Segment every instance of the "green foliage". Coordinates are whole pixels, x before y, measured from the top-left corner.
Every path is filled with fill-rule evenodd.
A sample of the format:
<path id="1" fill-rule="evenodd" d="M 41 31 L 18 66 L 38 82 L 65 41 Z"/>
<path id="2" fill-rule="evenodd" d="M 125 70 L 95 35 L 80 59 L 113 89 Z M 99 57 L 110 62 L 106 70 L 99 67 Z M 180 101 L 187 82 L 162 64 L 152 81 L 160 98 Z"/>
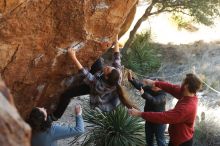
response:
<path id="1" fill-rule="evenodd" d="M 122 64 L 124 64 L 126 68 L 132 69 L 132 70 L 141 74 L 145 74 L 154 71 L 160 67 L 160 59 L 156 56 L 157 54 L 157 50 L 155 45 L 151 43 L 150 42 L 150 33 L 147 32 L 147 33 L 138 34 L 136 35 L 134 40 L 130 48 L 132 49 L 128 49 L 126 53 L 123 55 L 122 60 Z"/>
<path id="2" fill-rule="evenodd" d="M 171 18 L 178 26 L 178 28 L 186 28 L 187 26 L 190 22 L 188 20 L 184 19 L 182 15 L 177 15 L 179 14 L 174 13 Z"/>
<path id="3" fill-rule="evenodd" d="M 210 25 L 213 24 L 213 19 L 218 16 L 219 18 L 220 14 L 219 12 L 220 4 L 220 0 L 190 0 L 192 1 L 188 2 L 186 6 L 188 6 L 189 10 L 190 17 L 191 15 L 197 23 L 198 22 L 202 23 L 206 25 Z"/>
<path id="4" fill-rule="evenodd" d="M 143 124 L 141 119 L 136 117 L 132 117 L 128 115 L 127 109 L 125 107 L 119 106 L 117 109 L 111 112 L 103 112 L 97 109 L 93 110 L 88 108 L 84 110 L 84 116 L 85 122 L 89 123 L 91 125 L 87 127 L 92 127 L 86 135 L 84 142 L 82 145 L 87 146 L 87 145 L 98 146 L 141 146 L 145 144 L 144 124 Z"/>
<path id="5" fill-rule="evenodd" d="M 213 24 L 213 21 L 215 17 L 219 17 L 220 15 L 220 11 L 219 13 L 220 7 L 220 0 L 164 0 L 162 1 L 158 1 L 154 6 L 161 12 L 170 12 L 175 13 L 175 12 L 184 14 L 185 15 L 192 17 L 192 21 L 200 23 L 207 25 L 209 25 Z"/>
<path id="6" fill-rule="evenodd" d="M 148 6 L 145 11 L 145 12 L 140 19 L 139 17 L 139 19 L 130 33 L 129 38 L 125 44 L 125 48 L 129 48 L 134 39 L 136 33 L 142 22 L 143 22 L 149 18 L 149 16 L 155 15 L 166 12 L 169 13 L 181 13 L 183 14 L 191 17 L 193 22 L 201 23 L 206 25 L 210 25 L 214 23 L 214 18 L 219 17 L 220 15 L 220 0 L 146 0 L 148 4 Z"/>

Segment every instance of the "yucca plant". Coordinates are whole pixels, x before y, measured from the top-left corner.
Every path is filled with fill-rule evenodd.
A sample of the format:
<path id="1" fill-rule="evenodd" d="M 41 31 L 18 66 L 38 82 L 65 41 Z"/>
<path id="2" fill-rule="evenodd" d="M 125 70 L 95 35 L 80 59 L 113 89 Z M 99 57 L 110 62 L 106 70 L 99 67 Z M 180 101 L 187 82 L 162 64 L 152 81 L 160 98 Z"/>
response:
<path id="1" fill-rule="evenodd" d="M 138 34 L 136 35 L 134 40 L 129 49 L 127 49 L 126 53 L 123 54 L 122 60 L 123 66 L 124 64 L 126 68 L 132 69 L 132 70 L 141 74 L 151 73 L 152 72 L 156 70 L 160 67 L 160 59 L 157 55 L 158 51 L 157 46 L 152 43 L 151 42 L 150 34 L 149 32 L 145 32 L 145 33 Z"/>
<path id="2" fill-rule="evenodd" d="M 111 112 L 103 112 L 98 109 L 93 110 L 88 108 L 84 110 L 84 116 L 85 122 L 89 124 L 89 126 L 87 126 L 87 133 L 83 134 L 84 140 L 82 144 L 84 146 L 92 145 L 93 146 L 143 146 L 145 143 L 144 124 L 140 118 L 134 117 L 129 116 L 125 107 L 121 106 L 118 107 L 118 108 Z M 72 143 L 72 144 L 78 140 L 76 139 Z"/>

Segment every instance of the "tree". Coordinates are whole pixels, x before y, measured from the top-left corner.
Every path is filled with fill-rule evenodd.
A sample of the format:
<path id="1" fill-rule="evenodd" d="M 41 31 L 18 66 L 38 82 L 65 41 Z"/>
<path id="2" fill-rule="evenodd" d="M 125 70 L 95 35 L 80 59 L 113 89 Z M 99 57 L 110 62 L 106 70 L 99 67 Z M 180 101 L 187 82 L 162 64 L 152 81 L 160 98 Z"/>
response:
<path id="1" fill-rule="evenodd" d="M 130 33 L 129 38 L 125 44 L 124 48 L 129 48 L 137 31 L 141 24 L 151 16 L 157 14 L 165 12 L 180 13 L 187 15 L 193 18 L 192 20 L 195 22 L 201 23 L 205 25 L 209 25 L 213 24 L 213 19 L 219 16 L 220 16 L 220 0 L 148 0 L 146 1 L 150 4 L 149 5 L 140 19 L 139 19 Z"/>

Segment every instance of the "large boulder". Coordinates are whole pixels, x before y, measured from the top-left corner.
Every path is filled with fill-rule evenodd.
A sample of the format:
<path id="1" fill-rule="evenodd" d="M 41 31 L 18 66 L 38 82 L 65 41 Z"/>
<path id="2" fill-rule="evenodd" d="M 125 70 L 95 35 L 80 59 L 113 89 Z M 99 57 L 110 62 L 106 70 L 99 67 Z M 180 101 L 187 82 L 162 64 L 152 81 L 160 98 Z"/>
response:
<path id="1" fill-rule="evenodd" d="M 123 24 L 120 30 L 119 37 L 123 36 L 128 30 L 130 27 L 134 19 L 136 13 L 136 9 L 137 9 L 136 5 L 134 5 L 127 17 L 126 20 Z"/>
<path id="2" fill-rule="evenodd" d="M 7 99 L 11 97 L 6 97 L 10 95 L 8 92 L 7 88 L 3 85 L 2 81 L 0 79 L 0 128 L 1 126 L 0 135 L 0 145 L 3 146 L 30 146 L 30 140 L 31 132 L 30 128 L 23 120 L 14 106 L 10 103 L 9 103 Z"/>
<path id="3" fill-rule="evenodd" d="M 10 88 L 15 99 L 16 106 L 23 117 L 27 116 L 33 106 L 46 106 L 48 109 L 54 107 L 60 93 L 66 88 L 65 79 L 77 72 L 76 69 L 72 64 L 66 53 L 66 47 L 73 43 L 82 42 L 82 46 L 77 56 L 82 64 L 87 67 L 90 67 L 92 63 L 108 49 L 102 45 L 102 41 L 112 43 L 116 36 L 121 30 L 122 25 L 128 27 L 125 23 L 131 23 L 133 18 L 131 17 L 135 12 L 135 6 L 138 0 L 61 0 L 34 0 L 30 1 L 24 0 L 0 0 L 0 72 L 8 87 Z M 123 27 L 122 31 L 127 31 Z M 130 19 L 126 22 L 127 17 Z"/>

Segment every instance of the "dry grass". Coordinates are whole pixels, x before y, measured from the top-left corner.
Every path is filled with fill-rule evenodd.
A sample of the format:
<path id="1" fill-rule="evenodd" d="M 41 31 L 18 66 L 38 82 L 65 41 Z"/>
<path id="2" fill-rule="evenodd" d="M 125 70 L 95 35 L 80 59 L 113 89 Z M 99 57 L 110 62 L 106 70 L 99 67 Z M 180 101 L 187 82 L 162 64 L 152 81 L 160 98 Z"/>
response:
<path id="1" fill-rule="evenodd" d="M 197 122 L 195 126 L 194 145 L 197 146 L 219 146 L 220 144 L 220 118 L 219 113 L 220 115 L 220 109 L 219 107 L 207 108 L 206 109 L 205 105 L 201 105 L 199 106 L 204 108 L 203 115 L 201 113 L 200 118 L 197 119 Z M 205 118 L 201 118 L 205 116 Z"/>

